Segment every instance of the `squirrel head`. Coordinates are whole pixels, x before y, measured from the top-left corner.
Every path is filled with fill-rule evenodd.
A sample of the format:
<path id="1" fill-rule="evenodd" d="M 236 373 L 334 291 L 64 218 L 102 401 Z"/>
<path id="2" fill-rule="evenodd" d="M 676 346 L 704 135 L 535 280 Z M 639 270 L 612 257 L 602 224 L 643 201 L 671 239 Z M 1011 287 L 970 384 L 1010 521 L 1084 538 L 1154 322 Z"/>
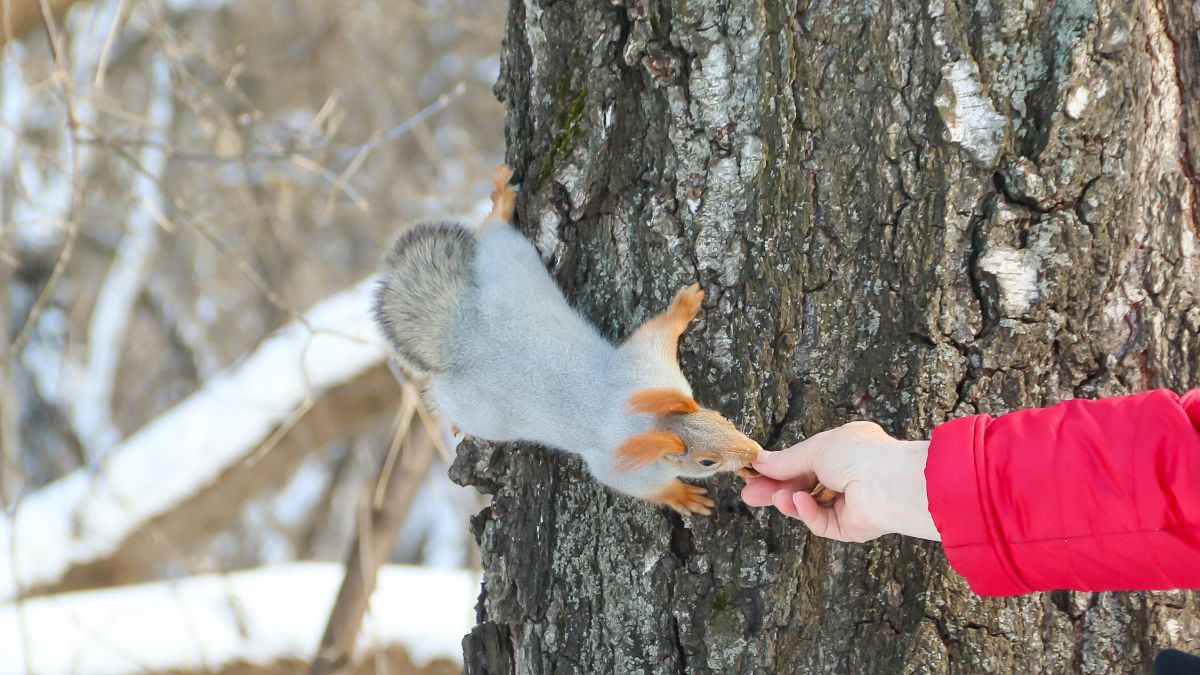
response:
<path id="1" fill-rule="evenodd" d="M 661 459 L 677 467 L 679 477 L 705 477 L 716 473 L 745 470 L 763 449 L 759 444 L 741 432 L 719 412 L 700 407 L 691 397 L 679 390 L 668 388 L 651 388 L 636 391 L 627 402 L 633 413 L 655 415 L 654 430 L 629 438 L 617 451 L 623 467 L 633 469 Z"/>

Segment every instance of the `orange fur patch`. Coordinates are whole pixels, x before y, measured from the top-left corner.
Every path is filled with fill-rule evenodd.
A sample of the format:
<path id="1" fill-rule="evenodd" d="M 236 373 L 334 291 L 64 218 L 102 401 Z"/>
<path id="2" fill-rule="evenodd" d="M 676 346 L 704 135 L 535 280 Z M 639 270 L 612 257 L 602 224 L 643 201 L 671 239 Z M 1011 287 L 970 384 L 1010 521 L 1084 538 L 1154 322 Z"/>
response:
<path id="1" fill-rule="evenodd" d="M 658 430 L 648 432 L 630 437 L 616 450 L 616 455 L 620 458 L 619 469 L 627 471 L 648 465 L 669 454 L 681 454 L 685 448 L 685 444 L 679 436 L 669 432 Z"/>
<path id="2" fill-rule="evenodd" d="M 698 412 L 700 408 L 695 400 L 678 390 L 665 387 L 641 389 L 629 397 L 628 404 L 633 412 L 660 415 Z"/>
<path id="3" fill-rule="evenodd" d="M 679 290 L 676 294 L 666 314 L 670 315 L 677 323 L 681 324 L 680 328 L 681 332 L 698 313 L 705 295 L 698 284 L 693 284 Z"/>
<path id="4" fill-rule="evenodd" d="M 516 190 L 509 183 L 513 175 L 512 169 L 505 165 L 500 165 L 495 170 L 493 176 L 494 191 L 491 196 L 493 204 L 491 217 L 500 219 L 508 223 L 512 223 L 515 210 L 516 198 Z"/>

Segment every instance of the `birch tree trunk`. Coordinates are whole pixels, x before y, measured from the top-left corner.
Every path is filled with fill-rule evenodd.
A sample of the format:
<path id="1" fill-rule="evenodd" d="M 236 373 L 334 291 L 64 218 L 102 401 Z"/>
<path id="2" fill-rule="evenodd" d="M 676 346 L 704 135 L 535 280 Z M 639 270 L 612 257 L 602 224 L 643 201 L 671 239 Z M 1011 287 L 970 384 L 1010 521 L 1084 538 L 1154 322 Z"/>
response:
<path id="1" fill-rule="evenodd" d="M 1197 232 L 1200 227 L 1200 4 L 1189 0 L 982 0 L 910 2 L 903 0 L 512 0 L 497 92 L 507 105 L 508 158 L 523 184 L 518 216 L 568 295 L 615 340 L 665 305 L 675 289 L 698 279 L 708 294 L 701 316 L 682 342 L 683 365 L 703 403 L 720 409 L 773 450 L 850 419 L 871 418 L 901 437 L 926 438 L 934 425 L 953 417 L 1166 387 L 1180 390 L 1200 384 Z M 615 495 L 588 478 L 580 462 L 531 447 L 460 449 L 455 478 L 494 493 L 494 502 L 474 521 L 487 572 L 477 628 L 464 640 L 468 673 L 781 672 L 1132 672 L 1144 670 L 1159 647 L 1200 648 L 1200 603 L 1193 592 L 1097 594 L 1059 592 L 1008 599 L 977 598 L 946 564 L 939 545 L 887 537 L 870 545 L 844 545 L 811 538 L 801 524 L 741 505 L 733 477 L 714 483 L 720 506 L 711 518 L 685 518 Z"/>

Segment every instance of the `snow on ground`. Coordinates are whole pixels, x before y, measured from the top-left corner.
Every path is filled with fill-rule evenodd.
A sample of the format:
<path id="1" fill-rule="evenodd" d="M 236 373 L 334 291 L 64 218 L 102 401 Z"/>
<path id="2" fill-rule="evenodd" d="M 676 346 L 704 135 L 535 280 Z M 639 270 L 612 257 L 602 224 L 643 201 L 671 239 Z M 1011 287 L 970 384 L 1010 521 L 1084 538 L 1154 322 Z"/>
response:
<path id="1" fill-rule="evenodd" d="M 227 468 L 247 458 L 267 436 L 310 398 L 323 390 L 350 380 L 386 357 L 371 320 L 369 308 L 374 279 L 369 279 L 320 303 L 300 321 L 294 321 L 262 342 L 249 357 L 213 378 L 199 390 L 113 448 L 101 472 L 79 469 L 23 498 L 12 515 L 0 523 L 0 601 L 16 598 L 20 590 L 53 583 L 73 566 L 108 556 L 135 530 L 189 496 L 200 492 Z"/>
<path id="2" fill-rule="evenodd" d="M 344 572 L 341 563 L 293 563 L 222 575 L 205 575 L 176 580 L 43 597 L 0 606 L 0 673 L 30 672 L 52 674 L 80 673 L 103 675 L 173 670 L 215 670 L 236 660 L 266 666 L 282 658 L 311 658 L 315 652 Z M 438 658 L 461 662 L 461 640 L 474 624 L 473 604 L 479 592 L 479 577 L 475 572 L 391 565 L 380 568 L 378 586 L 360 634 L 359 650 L 402 645 L 418 667 Z"/>

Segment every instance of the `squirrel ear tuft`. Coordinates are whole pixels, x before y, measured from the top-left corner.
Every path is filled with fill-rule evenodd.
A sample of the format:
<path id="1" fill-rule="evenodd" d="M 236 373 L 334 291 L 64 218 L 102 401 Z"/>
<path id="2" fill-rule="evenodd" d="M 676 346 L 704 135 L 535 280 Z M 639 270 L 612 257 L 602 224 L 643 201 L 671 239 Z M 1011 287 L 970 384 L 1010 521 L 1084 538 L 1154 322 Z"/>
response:
<path id="1" fill-rule="evenodd" d="M 684 452 L 685 442 L 677 435 L 663 430 L 655 430 L 641 434 L 635 435 L 629 438 L 616 450 L 616 454 L 619 459 L 617 468 L 621 471 L 628 471 L 648 465 L 669 454 L 680 454 Z"/>
<path id="2" fill-rule="evenodd" d="M 701 409 L 694 399 L 679 390 L 667 387 L 656 387 L 639 390 L 633 393 L 628 400 L 628 404 L 633 412 L 660 415 L 697 412 Z"/>

